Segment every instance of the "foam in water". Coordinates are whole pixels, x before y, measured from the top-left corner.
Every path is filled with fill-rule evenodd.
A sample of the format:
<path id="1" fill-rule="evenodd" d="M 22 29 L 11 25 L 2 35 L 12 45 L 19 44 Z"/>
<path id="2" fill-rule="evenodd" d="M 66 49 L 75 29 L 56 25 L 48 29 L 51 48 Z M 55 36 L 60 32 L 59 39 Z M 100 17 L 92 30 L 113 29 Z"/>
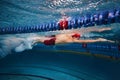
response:
<path id="1" fill-rule="evenodd" d="M 21 44 L 14 49 L 16 53 L 17 52 L 21 52 L 28 49 L 32 49 L 32 42 L 28 40 L 24 40 Z"/>
<path id="2" fill-rule="evenodd" d="M 0 56 L 3 57 L 4 57 L 9 54 L 13 53 L 13 51 L 16 52 L 21 52 L 25 50 L 28 50 L 33 48 L 32 44 L 33 40 L 37 39 L 39 37 L 34 36 L 36 35 L 32 36 L 34 35 L 30 36 L 32 35 L 27 36 L 29 35 L 24 35 L 24 37 L 21 33 L 20 36 L 12 36 L 14 35 L 9 36 L 5 36 L 0 38 L 0 45 L 1 43 L 0 48 Z"/>
<path id="3" fill-rule="evenodd" d="M 6 55 L 11 54 L 13 49 L 17 46 L 21 44 L 21 39 L 11 37 L 7 38 L 9 37 L 6 38 L 3 40 L 1 42 L 0 55 L 1 57 L 5 57 Z"/>

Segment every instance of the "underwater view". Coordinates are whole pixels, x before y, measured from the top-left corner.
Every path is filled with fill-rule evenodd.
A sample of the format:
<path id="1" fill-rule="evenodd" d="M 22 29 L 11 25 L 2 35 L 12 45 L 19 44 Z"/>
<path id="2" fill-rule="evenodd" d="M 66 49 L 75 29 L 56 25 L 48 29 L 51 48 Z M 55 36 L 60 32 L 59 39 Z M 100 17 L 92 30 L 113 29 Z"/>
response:
<path id="1" fill-rule="evenodd" d="M 120 80 L 120 22 L 120 0 L 0 0 L 0 80 Z"/>

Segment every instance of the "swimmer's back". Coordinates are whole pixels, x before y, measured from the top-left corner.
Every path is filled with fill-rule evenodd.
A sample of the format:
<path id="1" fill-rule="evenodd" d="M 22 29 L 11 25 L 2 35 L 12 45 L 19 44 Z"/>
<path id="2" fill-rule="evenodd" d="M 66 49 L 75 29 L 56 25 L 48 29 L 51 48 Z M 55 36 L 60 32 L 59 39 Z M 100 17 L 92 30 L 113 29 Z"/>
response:
<path id="1" fill-rule="evenodd" d="M 57 35 L 56 36 L 56 43 L 61 43 L 72 42 L 73 41 L 73 37 L 72 39 L 71 34 L 59 34 Z"/>

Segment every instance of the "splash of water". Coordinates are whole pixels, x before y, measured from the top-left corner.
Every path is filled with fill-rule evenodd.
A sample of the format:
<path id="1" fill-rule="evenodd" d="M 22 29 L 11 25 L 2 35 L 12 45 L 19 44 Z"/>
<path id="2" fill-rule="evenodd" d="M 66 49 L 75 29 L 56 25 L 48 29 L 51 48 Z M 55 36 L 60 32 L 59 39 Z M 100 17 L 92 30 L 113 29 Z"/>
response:
<path id="1" fill-rule="evenodd" d="M 20 34 L 18 35 L 8 35 L 4 36 L 6 35 L 0 37 L 0 45 L 1 43 L 0 48 L 0 55 L 1 57 L 5 57 L 5 56 L 14 52 L 21 52 L 25 50 L 32 49 L 33 48 L 32 43 L 33 39 L 39 35 L 33 34 Z"/>

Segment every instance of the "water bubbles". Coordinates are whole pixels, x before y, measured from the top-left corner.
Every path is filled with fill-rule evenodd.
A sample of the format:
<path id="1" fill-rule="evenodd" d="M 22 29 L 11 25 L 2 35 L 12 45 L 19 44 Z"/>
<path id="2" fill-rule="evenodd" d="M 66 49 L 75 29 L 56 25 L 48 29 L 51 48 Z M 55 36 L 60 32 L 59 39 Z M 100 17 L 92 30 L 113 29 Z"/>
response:
<path id="1" fill-rule="evenodd" d="M 1 1 L 5 3 L 0 5 L 4 8 L 2 9 L 1 10 L 2 13 L 1 18 L 2 19 L 7 21 L 2 21 L 2 24 L 6 25 L 6 23 L 5 22 L 10 22 L 8 23 L 7 23 L 8 25 L 11 24 L 16 23 L 16 25 L 24 25 L 26 23 L 28 25 L 30 24 L 31 26 L 31 19 L 33 23 L 33 24 L 42 23 L 42 21 L 46 22 L 47 20 L 47 22 L 53 19 L 57 18 L 57 19 L 61 17 L 61 15 L 59 14 L 63 13 L 69 16 L 84 15 L 86 13 L 90 13 L 88 12 L 95 13 L 98 11 L 102 11 L 107 9 L 108 10 L 114 8 L 118 8 L 119 6 L 120 1 L 119 0 L 111 1 L 113 0 L 108 0 L 107 2 L 103 0 L 9 0 L 11 1 L 4 0 L 6 1 Z M 53 16 L 48 16 L 48 15 L 52 15 Z M 10 16 L 5 16 L 8 15 Z M 7 4 L 8 3 L 10 4 Z M 3 10 L 4 9 L 6 10 Z M 15 15 L 12 15 L 13 14 Z"/>
<path id="2" fill-rule="evenodd" d="M 78 8 L 75 9 L 78 11 L 80 11 L 80 9 Z"/>

